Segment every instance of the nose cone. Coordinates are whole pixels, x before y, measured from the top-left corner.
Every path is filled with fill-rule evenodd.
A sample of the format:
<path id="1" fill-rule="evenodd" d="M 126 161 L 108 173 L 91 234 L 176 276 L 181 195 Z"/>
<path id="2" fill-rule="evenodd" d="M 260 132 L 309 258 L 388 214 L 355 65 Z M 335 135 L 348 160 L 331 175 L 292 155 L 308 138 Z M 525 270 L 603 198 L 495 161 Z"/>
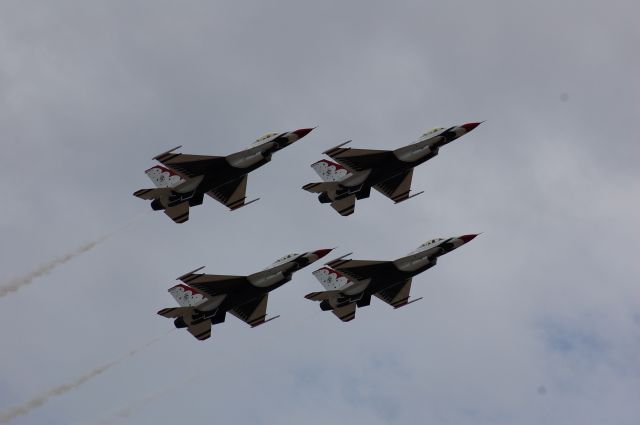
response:
<path id="1" fill-rule="evenodd" d="M 479 235 L 477 234 L 468 234 L 466 235 L 461 236 L 458 238 L 464 241 L 464 243 L 466 243 L 472 240 Z"/>
<path id="2" fill-rule="evenodd" d="M 467 131 L 465 132 L 469 132 L 471 131 L 481 124 L 483 122 L 470 122 L 472 123 L 467 123 L 462 125 L 461 127 L 462 127 Z"/>
<path id="3" fill-rule="evenodd" d="M 319 259 L 325 256 L 330 252 L 334 249 L 333 248 L 331 249 L 322 249 L 314 251 L 313 254 Z"/>
<path id="4" fill-rule="evenodd" d="M 313 130 L 313 128 L 302 128 L 304 129 L 299 129 L 292 132 L 292 133 L 296 134 L 299 140 L 305 136 Z"/>

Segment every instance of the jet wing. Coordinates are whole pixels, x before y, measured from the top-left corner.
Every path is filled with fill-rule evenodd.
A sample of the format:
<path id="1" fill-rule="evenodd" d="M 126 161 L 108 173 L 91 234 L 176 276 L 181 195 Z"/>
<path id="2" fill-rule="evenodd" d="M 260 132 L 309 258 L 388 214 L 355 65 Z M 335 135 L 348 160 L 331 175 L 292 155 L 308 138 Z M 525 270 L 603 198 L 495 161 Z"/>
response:
<path id="1" fill-rule="evenodd" d="M 176 153 L 168 151 L 153 158 L 169 168 L 181 174 L 186 177 L 194 177 L 202 175 L 214 168 L 216 168 L 227 164 L 225 157 L 213 156 L 195 155 Z"/>
<path id="2" fill-rule="evenodd" d="M 250 325 L 251 327 L 255 327 L 265 323 L 266 314 L 266 310 L 268 302 L 268 294 L 264 294 L 264 295 L 251 301 L 229 310 L 229 312 L 239 319 Z"/>
<path id="3" fill-rule="evenodd" d="M 244 175 L 244 176 L 208 191 L 207 194 L 232 210 L 234 210 L 249 204 L 245 203 L 246 195 L 246 190 L 248 175 Z"/>
<path id="4" fill-rule="evenodd" d="M 213 297 L 218 295 L 240 293 L 252 290 L 256 288 L 247 280 L 246 276 L 220 275 L 214 275 L 191 272 L 177 278 L 186 284 L 198 290 L 209 297 Z"/>
<path id="5" fill-rule="evenodd" d="M 399 161 L 392 151 L 386 150 L 358 149 L 339 147 L 339 146 L 323 152 L 340 164 L 353 171 L 360 171 L 380 166 L 391 161 Z"/>
<path id="6" fill-rule="evenodd" d="M 381 291 L 373 294 L 378 298 L 395 308 L 398 308 L 407 305 L 409 301 L 411 285 L 411 277 L 405 281 L 396 285 L 387 288 Z"/>
<path id="7" fill-rule="evenodd" d="M 393 201 L 397 203 L 407 200 L 410 196 L 409 196 L 413 172 L 413 168 L 407 171 L 382 182 L 373 186 L 378 191 Z"/>

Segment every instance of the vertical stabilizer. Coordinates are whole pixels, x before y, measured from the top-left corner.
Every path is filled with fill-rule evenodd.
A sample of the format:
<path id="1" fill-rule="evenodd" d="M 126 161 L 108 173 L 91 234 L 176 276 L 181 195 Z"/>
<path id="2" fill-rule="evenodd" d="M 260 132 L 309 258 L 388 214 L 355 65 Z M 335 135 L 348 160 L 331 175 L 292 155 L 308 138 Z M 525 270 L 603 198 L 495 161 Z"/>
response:
<path id="1" fill-rule="evenodd" d="M 195 289 L 183 284 L 179 284 L 169 289 L 168 292 L 171 294 L 181 307 L 194 307 L 199 305 L 207 301 L 206 297 Z"/>
<path id="2" fill-rule="evenodd" d="M 327 290 L 339 290 L 344 287 L 352 283 L 348 278 L 339 272 L 335 270 L 328 267 L 323 267 L 313 272 L 313 274 L 316 278 L 323 286 Z"/>
<path id="3" fill-rule="evenodd" d="M 186 181 L 178 174 L 174 171 L 164 167 L 157 165 L 145 171 L 145 173 L 158 188 L 172 188 L 177 186 Z"/>
<path id="4" fill-rule="evenodd" d="M 337 163 L 323 159 L 311 165 L 311 166 L 321 178 L 325 182 L 336 182 L 341 181 L 347 178 L 352 175 L 348 169 L 341 165 Z"/>

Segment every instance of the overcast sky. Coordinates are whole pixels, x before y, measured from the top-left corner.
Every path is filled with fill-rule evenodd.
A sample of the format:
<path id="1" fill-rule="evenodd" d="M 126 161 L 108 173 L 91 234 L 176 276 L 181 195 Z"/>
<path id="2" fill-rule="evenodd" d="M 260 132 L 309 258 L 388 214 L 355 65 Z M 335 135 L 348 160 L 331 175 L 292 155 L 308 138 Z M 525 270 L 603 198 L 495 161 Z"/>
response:
<path id="1" fill-rule="evenodd" d="M 214 423 L 221 424 L 419 424 L 637 424 L 640 419 L 640 200 L 638 121 L 640 110 L 638 1 L 259 1 L 6 1 L 0 2 L 0 187 L 3 197 L 0 227 L 0 285 L 144 216 L 89 251 L 0 300 L 0 413 L 110 361 L 174 327 L 155 311 L 176 304 L 167 291 L 179 275 L 202 265 L 209 274 L 250 274 L 288 253 L 337 246 L 336 255 L 353 251 L 356 259 L 395 259 L 431 238 L 485 232 L 413 280 L 412 295 L 424 300 L 396 311 L 376 299 L 345 324 L 302 297 L 321 288 L 307 267 L 270 296 L 269 313 L 283 317 L 253 330 L 233 317 L 213 329 L 212 339 L 201 343 L 186 332 L 172 332 L 150 348 L 12 423 L 83 424 L 105 421 L 136 424 Z M 319 125 L 317 129 L 249 176 L 248 195 L 262 200 L 233 213 L 211 199 L 191 210 L 190 221 L 178 226 L 130 194 L 152 184 L 144 174 L 155 155 L 180 143 L 185 153 L 224 155 L 240 150 L 267 131 L 285 131 Z M 414 172 L 413 189 L 426 193 L 399 206 L 377 193 L 357 204 L 355 215 L 344 218 L 299 187 L 318 178 L 310 167 L 326 149 L 350 138 L 354 148 L 394 149 L 415 140 L 424 130 L 483 120 L 487 121 Z M 137 404 L 128 417 L 112 417 L 121 409 Z"/>

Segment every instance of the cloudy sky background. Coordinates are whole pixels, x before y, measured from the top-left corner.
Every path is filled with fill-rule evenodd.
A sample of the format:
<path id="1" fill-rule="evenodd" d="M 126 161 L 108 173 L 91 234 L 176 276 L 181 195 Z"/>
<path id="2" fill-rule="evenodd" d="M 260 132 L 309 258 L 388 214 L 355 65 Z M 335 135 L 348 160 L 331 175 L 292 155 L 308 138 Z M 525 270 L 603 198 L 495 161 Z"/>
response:
<path id="1" fill-rule="evenodd" d="M 309 423 L 558 424 L 636 424 L 640 418 L 640 264 L 640 184 L 638 126 L 640 107 L 637 1 L 434 1 L 358 2 L 246 1 L 13 1 L 0 4 L 0 187 L 4 196 L 0 229 L 1 285 L 137 219 L 130 227 L 19 291 L 0 299 L 0 413 L 119 357 L 174 326 L 154 312 L 175 303 L 167 291 L 177 276 L 204 264 L 208 273 L 249 274 L 290 252 L 337 246 L 336 255 L 352 251 L 357 259 L 394 259 L 433 237 L 485 232 L 473 242 L 441 259 L 437 267 L 414 279 L 412 294 L 425 300 L 396 311 L 376 300 L 346 325 L 302 296 L 321 287 L 306 268 L 270 297 L 269 312 L 283 317 L 255 330 L 234 318 L 215 328 L 212 339 L 201 344 L 185 332 L 175 332 L 75 390 L 12 422 L 16 424 L 154 423 L 171 424 L 186 421 L 229 424 Z M 316 125 L 320 127 L 298 143 L 277 154 L 271 164 L 250 175 L 248 195 L 262 200 L 232 214 L 211 199 L 191 211 L 191 221 L 179 226 L 130 194 L 151 184 L 143 173 L 154 155 L 181 143 L 187 153 L 225 155 L 243 148 L 266 131 L 284 131 Z M 357 204 L 355 215 L 344 219 L 299 187 L 318 178 L 309 166 L 325 149 L 350 138 L 354 147 L 392 149 L 415 140 L 425 129 L 487 119 L 487 123 L 443 149 L 438 157 L 416 170 L 412 187 L 426 194 L 397 206 L 377 193 Z M 114 417 L 121 409 L 138 404 L 127 417 Z"/>

